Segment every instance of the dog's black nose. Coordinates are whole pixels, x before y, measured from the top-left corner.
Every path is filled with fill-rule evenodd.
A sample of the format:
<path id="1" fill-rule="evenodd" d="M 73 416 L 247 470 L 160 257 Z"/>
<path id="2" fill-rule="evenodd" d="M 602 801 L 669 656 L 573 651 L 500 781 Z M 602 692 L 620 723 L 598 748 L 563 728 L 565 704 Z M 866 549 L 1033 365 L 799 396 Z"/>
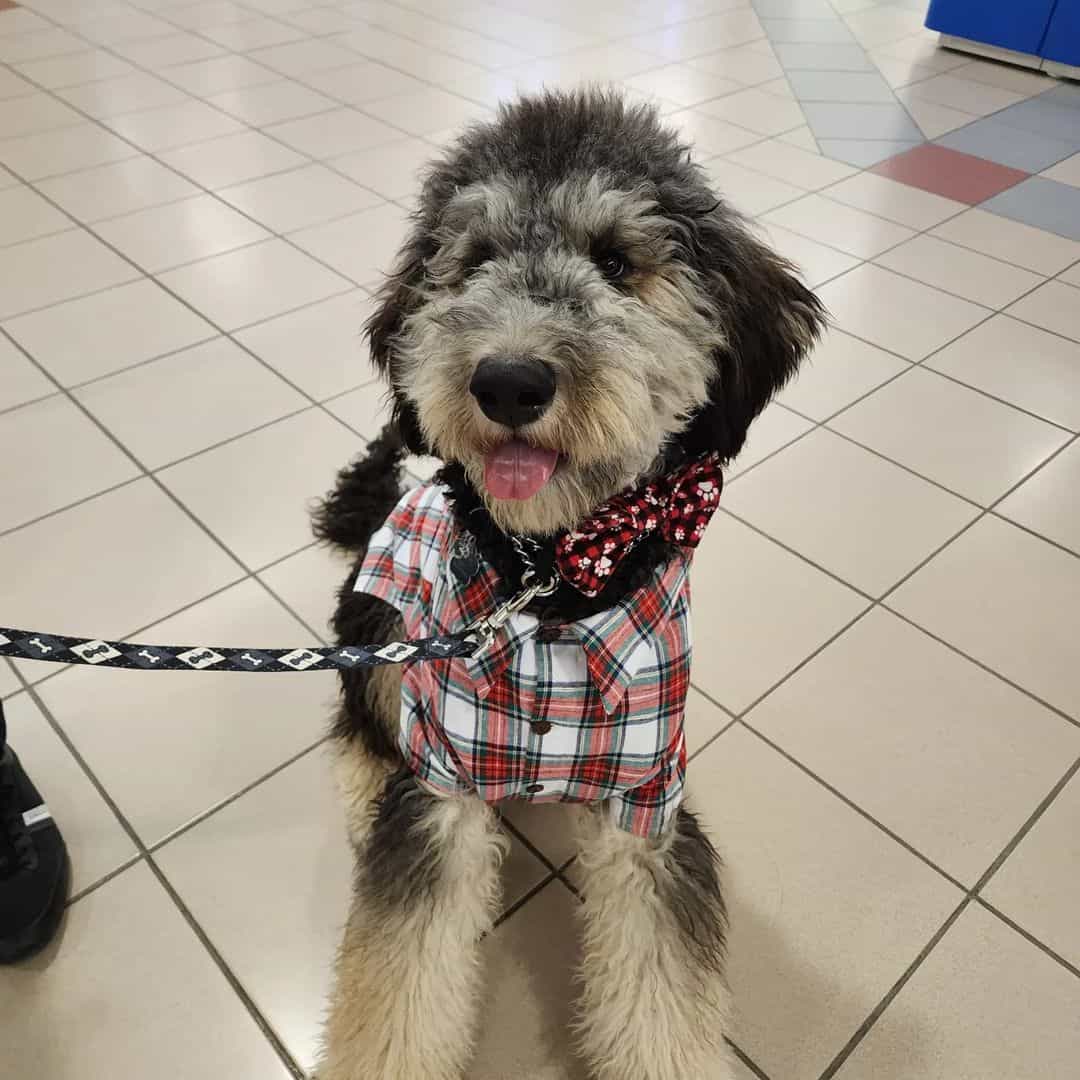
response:
<path id="1" fill-rule="evenodd" d="M 554 371 L 548 364 L 534 356 L 499 356 L 486 358 L 480 361 L 472 378 L 469 389 L 486 417 L 495 422 L 515 429 L 538 420 L 547 409 L 555 396 L 556 382 Z"/>

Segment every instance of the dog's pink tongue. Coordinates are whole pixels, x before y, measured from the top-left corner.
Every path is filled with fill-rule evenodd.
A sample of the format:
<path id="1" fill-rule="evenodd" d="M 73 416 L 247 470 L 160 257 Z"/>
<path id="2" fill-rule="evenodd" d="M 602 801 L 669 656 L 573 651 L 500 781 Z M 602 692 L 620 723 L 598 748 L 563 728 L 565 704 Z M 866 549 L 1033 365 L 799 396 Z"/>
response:
<path id="1" fill-rule="evenodd" d="M 501 445 L 490 452 L 485 459 L 485 485 L 492 496 L 501 499 L 525 500 L 536 494 L 549 481 L 555 470 L 559 458 L 556 452 L 531 446 L 524 442 L 514 440 Z"/>

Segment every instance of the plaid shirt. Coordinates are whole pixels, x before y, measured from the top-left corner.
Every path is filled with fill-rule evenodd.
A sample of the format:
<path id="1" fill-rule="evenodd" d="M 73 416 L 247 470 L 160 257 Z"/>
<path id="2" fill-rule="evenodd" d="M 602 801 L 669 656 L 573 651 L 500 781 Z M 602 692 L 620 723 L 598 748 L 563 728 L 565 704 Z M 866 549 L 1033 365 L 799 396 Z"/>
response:
<path id="1" fill-rule="evenodd" d="M 686 758 L 683 724 L 691 651 L 686 557 L 678 556 L 656 574 L 652 583 L 598 614 L 556 629 L 541 626 L 536 616 L 519 612 L 499 631 L 493 643 L 472 658 L 414 664 L 404 667 L 400 743 L 407 764 L 428 788 L 441 795 L 473 790 L 490 803 L 513 797 L 542 801 L 607 802 L 618 826 L 641 836 L 658 836 L 672 823 L 683 792 Z M 388 602 L 400 612 L 409 638 L 449 633 L 490 612 L 500 603 L 496 574 L 476 557 L 453 559 L 460 533 L 439 486 L 425 485 L 407 493 L 371 541 L 354 588 Z"/>

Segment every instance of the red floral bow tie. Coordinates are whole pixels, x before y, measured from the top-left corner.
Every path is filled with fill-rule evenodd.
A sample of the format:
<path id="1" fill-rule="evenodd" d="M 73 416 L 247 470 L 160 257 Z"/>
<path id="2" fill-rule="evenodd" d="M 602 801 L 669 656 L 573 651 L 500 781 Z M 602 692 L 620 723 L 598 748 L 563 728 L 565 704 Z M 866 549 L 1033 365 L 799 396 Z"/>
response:
<path id="1" fill-rule="evenodd" d="M 642 486 L 614 497 L 574 529 L 561 535 L 556 544 L 555 561 L 560 576 L 585 596 L 594 597 L 601 592 L 619 564 L 634 547 L 650 533 L 657 532 L 668 542 L 691 548 L 696 547 L 717 507 L 722 484 L 722 474 L 718 455 L 710 454 Z"/>

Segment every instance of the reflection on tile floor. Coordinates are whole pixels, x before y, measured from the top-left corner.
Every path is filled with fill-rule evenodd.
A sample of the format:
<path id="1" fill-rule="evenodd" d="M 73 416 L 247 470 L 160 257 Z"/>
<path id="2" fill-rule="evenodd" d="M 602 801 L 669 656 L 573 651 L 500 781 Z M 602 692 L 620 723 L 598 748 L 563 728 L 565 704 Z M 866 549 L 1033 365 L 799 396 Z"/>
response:
<path id="1" fill-rule="evenodd" d="M 602 78 L 655 102 L 693 145 L 712 181 L 801 271 L 830 307 L 834 325 L 803 371 L 755 425 L 694 568 L 697 663 L 688 719 L 692 795 L 727 862 L 739 1080 L 1061 1080 L 1080 1057 L 1080 852 L 1080 675 L 1080 88 L 1035 73 L 939 49 L 916 0 L 499 0 L 0 0 L 0 452 L 0 558 L 4 619 L 64 632 L 322 641 L 343 562 L 310 543 L 306 507 L 381 424 L 386 403 L 358 337 L 375 288 L 399 241 L 422 163 L 461 126 L 516 90 Z M 0 680 L 15 744 L 57 811 L 74 854 L 75 898 L 61 939 L 43 958 L 0 974 L 4 1066 L 36 1080 L 139 1076 L 299 1077 L 312 1066 L 329 965 L 347 902 L 350 867 L 322 743 L 334 680 L 311 675 L 269 693 L 214 674 L 143 686 L 137 676 L 2 662 Z M 510 807 L 505 920 L 487 942 L 488 1001 L 473 1077 L 584 1078 L 566 1034 L 576 945 L 570 809 Z"/>

